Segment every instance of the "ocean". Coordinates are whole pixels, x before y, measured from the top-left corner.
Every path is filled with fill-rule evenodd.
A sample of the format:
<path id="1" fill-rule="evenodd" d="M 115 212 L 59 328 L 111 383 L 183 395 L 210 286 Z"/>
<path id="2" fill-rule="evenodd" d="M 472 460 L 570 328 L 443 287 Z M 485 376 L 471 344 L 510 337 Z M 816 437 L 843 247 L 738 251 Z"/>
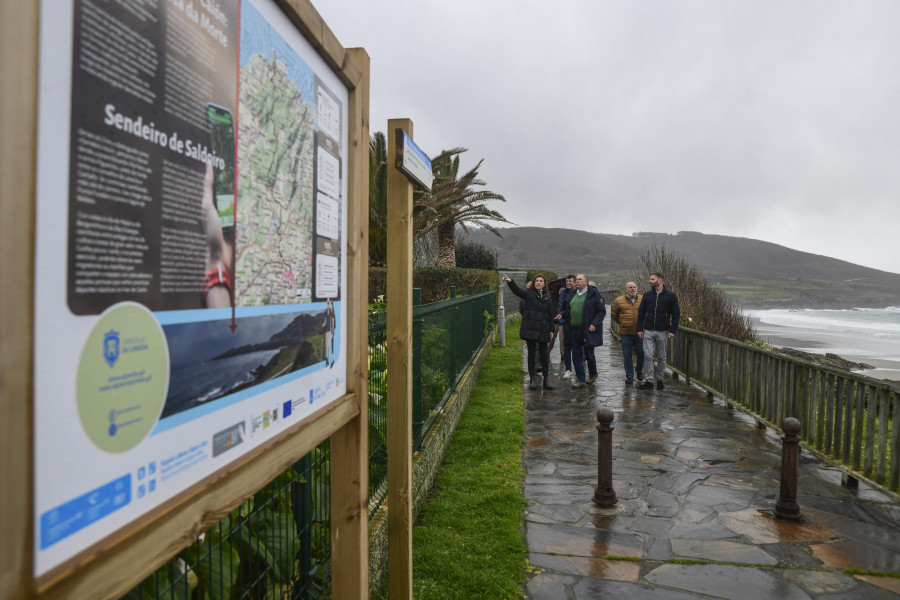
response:
<path id="1" fill-rule="evenodd" d="M 279 349 L 247 353 L 217 360 L 207 360 L 174 366 L 170 375 L 169 389 L 163 415 L 165 417 L 226 395 L 232 390 L 241 385 L 253 380 L 253 370 L 268 363 L 270 359 L 278 353 Z"/>
<path id="2" fill-rule="evenodd" d="M 789 347 L 804 351 L 822 354 L 833 353 L 853 361 L 872 365 L 875 369 L 866 369 L 858 372 L 872 377 L 882 379 L 900 380 L 900 306 L 876 309 L 867 308 L 845 309 L 792 309 L 746 310 L 745 314 L 751 318 L 759 337 L 771 345 L 779 347 Z"/>

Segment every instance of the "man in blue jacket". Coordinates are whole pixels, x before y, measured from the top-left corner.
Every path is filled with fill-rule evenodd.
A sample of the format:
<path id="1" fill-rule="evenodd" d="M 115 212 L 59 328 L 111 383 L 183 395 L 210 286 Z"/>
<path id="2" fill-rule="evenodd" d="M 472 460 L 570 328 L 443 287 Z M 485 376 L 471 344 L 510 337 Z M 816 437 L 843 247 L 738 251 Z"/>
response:
<path id="1" fill-rule="evenodd" d="M 680 310 L 677 295 L 664 286 L 662 273 L 654 272 L 649 279 L 651 290 L 643 294 L 638 313 L 638 337 L 642 339 L 645 358 L 646 381 L 638 388 L 653 389 L 653 357 L 656 352 L 656 389 L 664 389 L 663 378 L 666 361 L 666 346 L 668 338 L 672 338 L 677 330 L 680 318 Z"/>
<path id="2" fill-rule="evenodd" d="M 563 318 L 568 325 L 572 354 L 577 380 L 571 387 L 578 389 L 594 383 L 597 377 L 597 370 L 593 347 L 603 346 L 602 325 L 606 312 L 602 297 L 596 287 L 588 286 L 588 278 L 582 273 L 575 277 L 575 293 L 568 295 L 557 318 Z M 585 377 L 584 362 L 586 356 L 588 364 L 588 378 Z"/>

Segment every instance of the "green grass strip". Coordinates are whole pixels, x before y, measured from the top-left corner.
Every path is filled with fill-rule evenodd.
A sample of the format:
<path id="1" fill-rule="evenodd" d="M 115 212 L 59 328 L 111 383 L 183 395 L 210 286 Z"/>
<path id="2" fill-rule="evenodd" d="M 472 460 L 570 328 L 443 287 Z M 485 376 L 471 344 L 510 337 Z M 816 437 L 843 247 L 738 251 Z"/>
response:
<path id="1" fill-rule="evenodd" d="M 842 572 L 846 574 L 855 575 L 860 575 L 884 577 L 900 578 L 900 573 L 894 572 L 852 568 L 845 568 Z"/>
<path id="2" fill-rule="evenodd" d="M 418 600 L 466 600 L 474 598 L 521 599 L 527 559 L 527 549 L 520 529 L 526 505 L 522 488 L 524 478 L 521 456 L 524 427 L 521 347 L 517 323 L 506 328 L 507 347 L 492 347 L 483 367 L 479 379 L 452 439 L 434 488 L 413 529 L 413 575 L 414 597 Z M 387 580 L 380 598 L 387 598 Z"/>

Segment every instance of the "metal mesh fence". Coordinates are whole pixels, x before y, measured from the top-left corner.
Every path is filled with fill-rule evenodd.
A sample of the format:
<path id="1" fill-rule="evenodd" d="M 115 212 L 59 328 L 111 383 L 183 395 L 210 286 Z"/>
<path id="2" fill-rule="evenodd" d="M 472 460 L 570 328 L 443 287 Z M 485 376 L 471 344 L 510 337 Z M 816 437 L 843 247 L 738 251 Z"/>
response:
<path id="1" fill-rule="evenodd" d="M 127 600 L 235 600 L 278 599 L 313 600 L 324 596 L 331 580 L 330 555 L 330 440 L 325 441 L 229 514 L 126 595 Z M 496 321 L 496 302 L 494 291 L 472 293 L 467 296 L 413 307 L 413 365 L 414 445 L 419 446 Z M 386 320 L 384 312 L 369 315 L 368 355 L 369 463 L 369 508 L 372 515 L 386 498 L 387 456 L 387 409 Z"/>
<path id="2" fill-rule="evenodd" d="M 125 596 L 129 600 L 261 599 L 274 598 L 312 599 L 320 597 L 330 582 L 330 442 L 326 440 L 292 467 L 249 498 L 227 516 L 201 535 L 195 541 Z"/>

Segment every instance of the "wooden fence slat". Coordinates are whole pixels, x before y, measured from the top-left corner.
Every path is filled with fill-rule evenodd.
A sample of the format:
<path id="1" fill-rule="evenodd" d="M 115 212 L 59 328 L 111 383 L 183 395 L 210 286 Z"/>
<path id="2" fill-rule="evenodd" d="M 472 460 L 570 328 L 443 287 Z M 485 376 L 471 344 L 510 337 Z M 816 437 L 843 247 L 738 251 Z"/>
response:
<path id="1" fill-rule="evenodd" d="M 879 390 L 877 403 L 879 412 L 878 427 L 878 439 L 876 471 L 876 481 L 883 484 L 886 480 L 886 454 L 888 442 L 888 436 L 889 402 L 890 398 L 888 394 L 882 390 Z"/>
<path id="2" fill-rule="evenodd" d="M 766 408 L 763 416 L 770 421 L 774 421 L 774 408 L 777 398 L 777 389 L 776 385 L 777 373 L 776 371 L 778 363 L 773 357 L 768 357 L 768 379 L 768 391 L 766 399 Z"/>
<path id="3" fill-rule="evenodd" d="M 827 386 L 825 398 L 824 451 L 827 455 L 832 453 L 834 415 L 835 407 L 835 376 L 828 373 L 827 380 Z"/>
<path id="4" fill-rule="evenodd" d="M 892 441 L 890 487 L 893 490 L 897 491 L 900 486 L 900 449 L 900 427 L 894 425 L 892 428 Z M 900 414 L 900 394 L 893 393 L 893 413 L 894 417 Z"/>
<path id="5" fill-rule="evenodd" d="M 842 426 L 842 434 L 841 463 L 849 466 L 850 462 L 852 439 L 853 409 L 854 406 L 853 397 L 855 391 L 855 382 L 845 378 L 844 401 L 844 412 Z"/>
<path id="6" fill-rule="evenodd" d="M 877 411 L 877 395 L 879 390 L 870 386 L 865 386 L 866 394 L 866 421 L 865 444 L 865 451 L 863 469 L 864 475 L 868 477 L 872 476 L 874 464 L 875 434 Z"/>
<path id="7" fill-rule="evenodd" d="M 837 377 L 836 381 L 834 397 L 835 404 L 834 409 L 833 434 L 833 438 L 832 455 L 840 461 L 842 445 L 842 434 L 843 432 L 842 425 L 844 413 L 844 404 L 845 398 L 844 389 L 846 382 L 843 377 Z"/>
<path id="8" fill-rule="evenodd" d="M 866 385 L 857 382 L 856 387 L 856 401 L 854 419 L 853 448 L 852 468 L 857 471 L 861 470 L 863 445 L 864 400 L 866 392 Z"/>
<path id="9" fill-rule="evenodd" d="M 741 404 L 746 407 L 750 405 L 752 401 L 752 366 L 754 357 L 752 353 L 744 353 L 741 362 L 743 374 L 743 378 L 741 384 Z"/>
<path id="10" fill-rule="evenodd" d="M 819 439 L 817 425 L 817 419 L 819 372 L 814 370 L 809 370 L 808 378 L 806 423 L 809 423 L 803 430 L 803 435 L 805 435 L 811 445 L 816 446 Z"/>
<path id="11" fill-rule="evenodd" d="M 757 354 L 754 361 L 754 388 L 754 395 L 752 403 L 750 406 L 753 411 L 757 413 L 761 413 L 761 405 L 765 390 L 765 381 L 763 376 L 764 370 L 764 365 L 765 355 Z"/>

